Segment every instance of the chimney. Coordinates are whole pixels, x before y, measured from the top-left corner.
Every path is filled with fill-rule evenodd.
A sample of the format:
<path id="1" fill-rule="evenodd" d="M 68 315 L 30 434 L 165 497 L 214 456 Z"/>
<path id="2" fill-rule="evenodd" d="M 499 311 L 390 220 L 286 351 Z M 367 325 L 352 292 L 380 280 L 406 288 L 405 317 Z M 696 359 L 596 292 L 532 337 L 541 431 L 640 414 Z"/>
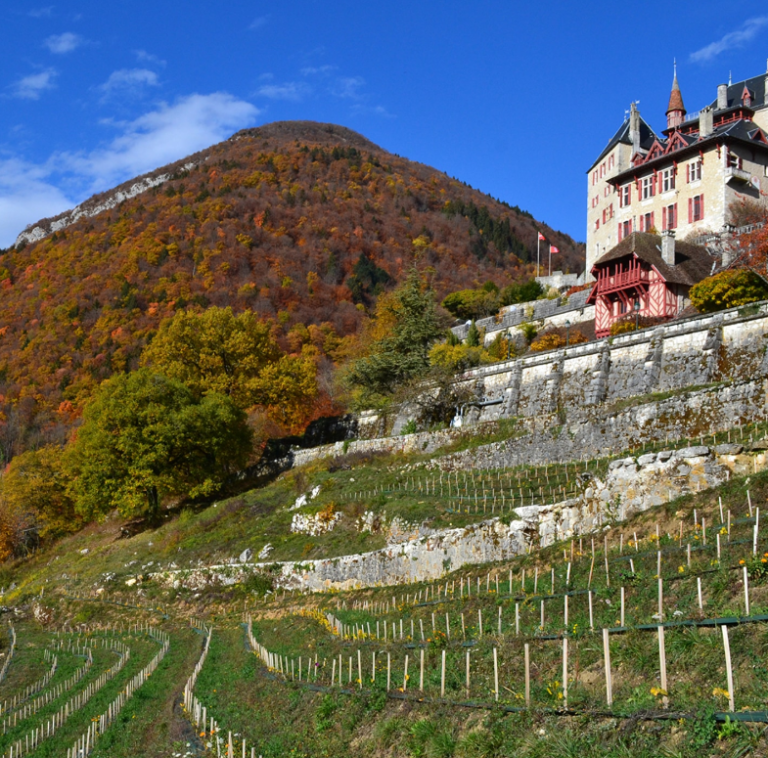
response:
<path id="1" fill-rule="evenodd" d="M 640 116 L 635 103 L 632 101 L 630 110 L 629 131 L 630 137 L 632 144 L 633 155 L 640 151 Z"/>
<path id="2" fill-rule="evenodd" d="M 726 109 L 728 106 L 728 97 L 727 93 L 728 85 L 726 84 L 719 84 L 717 90 L 717 109 L 720 110 Z"/>
<path id="3" fill-rule="evenodd" d="M 701 139 L 705 138 L 712 134 L 713 130 L 713 110 L 711 106 L 708 106 L 700 111 L 699 118 L 699 135 Z"/>
<path id="4" fill-rule="evenodd" d="M 662 232 L 661 239 L 661 250 L 662 258 L 667 265 L 671 266 L 675 265 L 675 230 L 666 230 Z"/>

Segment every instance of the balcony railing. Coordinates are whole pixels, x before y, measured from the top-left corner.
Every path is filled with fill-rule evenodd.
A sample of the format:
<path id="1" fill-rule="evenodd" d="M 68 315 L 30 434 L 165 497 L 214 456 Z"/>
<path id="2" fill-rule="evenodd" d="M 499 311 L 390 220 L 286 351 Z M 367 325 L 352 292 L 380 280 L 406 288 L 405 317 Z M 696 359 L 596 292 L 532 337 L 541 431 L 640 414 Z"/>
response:
<path id="1" fill-rule="evenodd" d="M 598 292 L 601 294 L 615 291 L 640 284 L 646 284 L 650 282 L 650 272 L 643 269 L 638 268 L 628 271 L 624 271 L 611 275 L 604 275 L 599 277 L 598 284 Z"/>

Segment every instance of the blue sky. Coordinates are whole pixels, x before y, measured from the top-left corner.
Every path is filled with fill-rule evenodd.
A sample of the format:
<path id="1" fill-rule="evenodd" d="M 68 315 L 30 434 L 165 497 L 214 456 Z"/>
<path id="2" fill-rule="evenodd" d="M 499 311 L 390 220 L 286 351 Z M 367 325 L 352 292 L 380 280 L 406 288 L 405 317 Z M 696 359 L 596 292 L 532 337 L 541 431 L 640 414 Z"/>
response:
<path id="1" fill-rule="evenodd" d="M 639 100 L 641 113 L 655 128 L 663 128 L 675 57 L 686 107 L 693 111 L 715 98 L 716 86 L 732 73 L 734 81 L 764 72 L 768 55 L 768 9 L 759 3 L 734 0 L 725 5 L 707 0 L 673 6 L 653 0 L 641 4 L 489 1 L 418 0 L 379 3 L 301 0 L 272 3 L 239 0 L 217 3 L 133 0 L 129 3 L 7 3 L 0 8 L 4 52 L 0 73 L 0 247 L 9 245 L 27 224 L 69 208 L 97 192 L 226 138 L 240 128 L 286 119 L 307 119 L 344 124 L 391 151 L 442 170 L 486 192 L 531 211 L 537 218 L 583 241 L 586 227 L 586 170 L 620 124 L 631 100 Z"/>

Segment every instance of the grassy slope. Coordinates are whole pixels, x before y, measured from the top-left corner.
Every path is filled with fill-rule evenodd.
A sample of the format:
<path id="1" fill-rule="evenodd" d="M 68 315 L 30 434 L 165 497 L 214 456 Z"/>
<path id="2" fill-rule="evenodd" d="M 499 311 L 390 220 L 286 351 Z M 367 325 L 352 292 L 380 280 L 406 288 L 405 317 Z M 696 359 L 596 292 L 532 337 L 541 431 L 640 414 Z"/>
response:
<path id="1" fill-rule="evenodd" d="M 171 650 L 162 665 L 98 744 L 96 756 L 194 754 L 202 748 L 179 708 L 182 687 L 199 655 L 201 638 L 187 627 L 184 619 L 198 615 L 216 624 L 211 654 L 198 683 L 197 692 L 223 726 L 244 737 L 265 756 L 369 755 L 422 756 L 699 755 L 706 744 L 709 754 L 738 755 L 743 750 L 765 749 L 757 728 L 742 724 L 733 735 L 706 715 L 724 707 L 722 696 L 711 694 L 715 685 L 725 687 L 721 644 L 718 631 L 667 631 L 667 653 L 674 708 L 702 716 L 682 722 L 645 722 L 636 715 L 660 706 L 650 689 L 658 680 L 656 634 L 632 631 L 612 640 L 616 717 L 586 716 L 604 708 L 600 638 L 586 633 L 588 618 L 584 595 L 573 597 L 570 604 L 571 668 L 570 705 L 585 715 L 554 717 L 560 674 L 560 642 L 536 637 L 541 601 L 532 596 L 531 576 L 538 566 L 541 590 L 549 590 L 549 571 L 556 568 L 556 595 L 564 582 L 563 544 L 498 566 L 465 568 L 448 578 L 457 584 L 471 576 L 473 596 L 414 607 L 412 596 L 427 585 L 305 597 L 292 595 L 260 599 L 241 586 L 180 593 L 147 581 L 139 589 L 126 587 L 124 578 L 175 561 L 180 567 L 235 556 L 245 547 L 273 542 L 277 557 L 301 557 L 309 540 L 314 554 L 337 554 L 380 546 L 381 535 L 357 535 L 350 523 L 367 508 L 417 521 L 430 517 L 436 526 L 475 522 L 500 488 L 520 479 L 525 497 L 549 486 L 575 488 L 574 469 L 560 466 L 490 474 L 470 471 L 459 487 L 478 497 L 461 505 L 431 492 L 434 471 L 426 469 L 427 456 L 378 458 L 327 462 L 288 473 L 266 488 L 174 520 L 158 530 L 119 541 L 116 518 L 70 538 L 6 572 L 5 585 L 15 578 L 20 586 L 4 601 L 24 606 L 44 587 L 44 603 L 53 609 L 55 624 L 154 621 L 172 634 Z M 514 600 L 509 600 L 508 571 L 513 570 L 512 592 L 519 596 L 521 568 L 527 569 L 527 600 L 521 602 L 522 629 L 532 649 L 534 710 L 515 715 L 440 704 L 388 700 L 383 692 L 383 657 L 378 658 L 377 685 L 353 694 L 315 692 L 271 678 L 246 649 L 241 615 L 245 605 L 256 615 L 254 633 L 269 649 L 291 657 L 317 655 L 325 678 L 332 658 L 342 653 L 345 669 L 358 644 L 337 639 L 312 614 L 325 607 L 347 623 L 403 622 L 406 633 L 421 620 L 430 636 L 433 611 L 440 625 L 448 612 L 453 642 L 448 651 L 447 694 L 456 701 L 465 698 L 460 615 L 465 614 L 467 639 L 477 637 L 477 610 L 483 612 L 485 635 L 472 646 L 472 698 L 493 702 L 492 647 L 499 649 L 503 702 L 519 706 L 522 688 L 522 639 L 513 636 Z M 610 532 L 611 588 L 605 586 L 600 539 L 592 588 L 596 591 L 595 624 L 616 625 L 618 582 L 627 585 L 627 623 L 648 622 L 655 611 L 656 527 L 659 523 L 662 549 L 673 550 L 681 518 L 685 525 L 684 541 L 697 545 L 692 518 L 693 508 L 711 525 L 719 521 L 717 497 L 733 510 L 732 546 L 723 552 L 722 565 L 735 565 L 749 550 L 750 523 L 746 520 L 746 490 L 756 505 L 768 501 L 768 473 L 735 478 L 718 489 L 683 498 L 640 516 Z M 743 612 L 739 573 L 712 566 L 714 531 L 709 530 L 709 551 L 694 550 L 690 569 L 682 552 L 664 554 L 665 612 L 697 617 L 695 575 L 704 572 L 707 617 Z M 758 624 L 731 629 L 739 707 L 762 709 L 768 701 L 768 672 L 763 663 L 768 645 L 768 627 Z M 317 537 L 287 534 L 293 500 L 320 482 L 323 493 L 304 510 L 309 514 L 333 503 L 350 517 L 338 533 Z M 2 691 L 11 694 L 41 676 L 46 635 L 31 620 L 17 623 L 21 646 Z M 156 643 L 134 642 L 136 653 L 129 666 L 66 726 L 56 744 L 67 746 L 153 653 Z M 391 652 L 394 686 L 402 686 L 404 642 L 363 642 L 368 673 L 371 651 Z M 589 579 L 590 546 L 575 544 L 571 586 L 583 587 Z M 434 642 L 427 649 L 426 697 L 439 695 L 438 651 Z M 545 633 L 562 630 L 562 598 L 546 599 Z M 768 612 L 768 587 L 756 577 L 751 591 L 752 613 Z M 354 608 L 357 601 L 389 602 L 395 596 L 398 608 L 382 615 Z M 641 540 L 632 577 L 627 564 L 628 540 L 636 530 Z M 484 592 L 487 571 L 500 574 L 500 594 Z M 165 608 L 170 618 L 156 611 L 128 608 L 107 601 Z M 98 603 L 70 597 L 102 587 Z M 492 635 L 501 606 L 505 637 Z M 418 652 L 410 647 L 412 690 Z M 43 721 L 50 709 L 29 719 L 26 728 Z M 54 742 L 48 742 L 36 754 L 54 754 Z M 608 461 L 592 462 L 590 470 L 604 471 Z M 618 532 L 624 533 L 624 555 L 619 555 Z M 104 572 L 117 572 L 113 582 L 103 582 Z"/>

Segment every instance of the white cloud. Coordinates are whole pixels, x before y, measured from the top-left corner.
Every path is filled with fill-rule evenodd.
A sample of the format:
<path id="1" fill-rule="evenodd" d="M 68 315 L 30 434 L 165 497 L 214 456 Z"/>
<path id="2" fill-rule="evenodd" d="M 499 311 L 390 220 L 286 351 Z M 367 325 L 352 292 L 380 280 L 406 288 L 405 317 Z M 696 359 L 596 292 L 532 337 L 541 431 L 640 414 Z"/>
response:
<path id="1" fill-rule="evenodd" d="M 33 74 L 22 78 L 15 83 L 12 88 L 13 96 L 24 99 L 37 100 L 42 92 L 54 87 L 54 80 L 57 74 L 55 70 L 50 68 L 37 74 Z"/>
<path id="2" fill-rule="evenodd" d="M 116 124 L 121 132 L 105 145 L 88 152 L 55 153 L 43 164 L 36 165 L 13 158 L 0 161 L 0 247 L 10 245 L 26 225 L 65 210 L 95 193 L 109 189 L 129 179 L 184 157 L 223 140 L 236 130 L 253 124 L 259 113 L 255 105 L 222 92 L 205 95 L 193 94 L 170 104 L 164 103 L 133 121 Z"/>
<path id="3" fill-rule="evenodd" d="M 298 101 L 307 95 L 311 93 L 311 87 L 305 83 L 301 82 L 288 82 L 283 84 L 265 85 L 259 88 L 256 94 L 260 96 L 278 100 L 283 100 Z"/>
<path id="4" fill-rule="evenodd" d="M 166 61 L 157 56 L 142 49 L 133 51 L 138 62 L 153 64 L 157 66 L 166 66 Z"/>
<path id="5" fill-rule="evenodd" d="M 134 92 L 138 92 L 143 86 L 158 86 L 158 79 L 156 73 L 148 69 L 122 69 L 113 72 L 109 77 L 106 82 L 99 86 L 100 90 L 107 94 L 117 90 L 123 91 L 128 90 Z"/>
<path id="6" fill-rule="evenodd" d="M 52 16 L 53 12 L 54 6 L 47 6 L 36 9 L 33 9 L 28 12 L 28 16 L 35 18 L 47 18 Z"/>
<path id="7" fill-rule="evenodd" d="M 250 30 L 257 30 L 261 28 L 266 25 L 269 19 L 269 15 L 265 16 L 262 16 L 255 18 L 248 28 Z"/>
<path id="8" fill-rule="evenodd" d="M 692 53 L 689 58 L 691 62 L 700 63 L 709 62 L 722 53 L 732 49 L 741 47 L 755 37 L 760 30 L 768 24 L 768 16 L 750 18 L 737 30 L 728 33 L 719 39 Z"/>
<path id="9" fill-rule="evenodd" d="M 51 53 L 58 54 L 65 54 L 73 51 L 83 44 L 83 39 L 78 35 L 70 32 L 66 32 L 59 35 L 53 35 L 48 37 L 44 42 L 44 46 L 48 48 Z"/>
<path id="10" fill-rule="evenodd" d="M 14 158 L 4 160 L 0 159 L 0 247 L 9 247 L 26 225 L 47 217 L 53 216 L 75 205 L 63 192 L 48 181 L 48 171 L 45 167 L 37 166 Z"/>
<path id="11" fill-rule="evenodd" d="M 224 139 L 233 131 L 253 123 L 259 112 L 251 103 L 236 98 L 226 93 L 215 93 L 208 95 L 190 95 L 171 105 L 164 103 L 158 108 L 133 121 L 121 125 L 123 132 L 106 146 L 85 154 L 63 154 L 56 158 L 75 174 L 89 180 L 91 192 L 103 191 L 129 178 L 146 172 L 183 157 Z"/>
<path id="12" fill-rule="evenodd" d="M 342 77 L 337 79 L 330 92 L 336 97 L 352 99 L 359 99 L 361 96 L 359 89 L 366 83 L 362 77 Z"/>
<path id="13" fill-rule="evenodd" d="M 336 69 L 336 66 L 330 65 L 322 65 L 324 66 L 315 67 L 311 66 L 303 68 L 300 71 L 303 76 L 326 75 Z"/>

